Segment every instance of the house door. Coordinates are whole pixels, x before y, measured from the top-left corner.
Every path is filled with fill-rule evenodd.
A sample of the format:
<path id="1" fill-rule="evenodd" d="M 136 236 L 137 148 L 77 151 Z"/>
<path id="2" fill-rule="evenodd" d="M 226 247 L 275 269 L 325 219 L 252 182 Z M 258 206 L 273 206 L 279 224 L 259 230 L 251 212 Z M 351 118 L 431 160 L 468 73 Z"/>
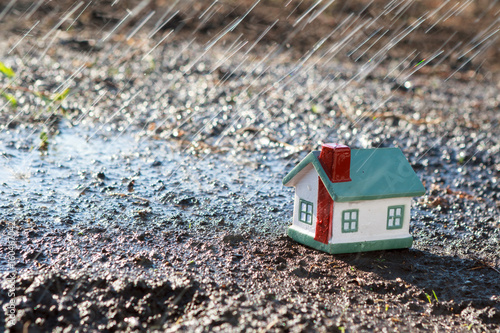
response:
<path id="1" fill-rule="evenodd" d="M 314 240 L 327 244 L 331 237 L 332 229 L 333 205 L 334 203 L 332 199 L 322 181 L 318 178 L 318 196 L 317 213 L 317 217 L 315 235 Z"/>

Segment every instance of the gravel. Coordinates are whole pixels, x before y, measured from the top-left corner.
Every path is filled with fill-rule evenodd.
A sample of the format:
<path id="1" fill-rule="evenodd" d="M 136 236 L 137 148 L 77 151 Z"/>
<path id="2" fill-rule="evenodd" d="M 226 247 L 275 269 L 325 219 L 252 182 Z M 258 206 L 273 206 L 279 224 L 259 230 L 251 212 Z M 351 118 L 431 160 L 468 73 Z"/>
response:
<path id="1" fill-rule="evenodd" d="M 4 30 L 1 61 L 15 71 L 14 81 L 2 80 L 17 101 L 16 109 L 7 103 L 0 115 L 0 194 L 2 198 L 0 213 L 2 279 L 0 325 L 11 332 L 30 331 L 238 331 L 492 331 L 500 329 L 499 275 L 500 177 L 500 85 L 496 73 L 464 67 L 457 72 L 450 61 L 430 70 L 432 63 L 406 79 L 411 70 L 398 66 L 404 58 L 390 57 L 371 69 L 342 57 L 328 62 L 314 56 L 302 67 L 294 49 L 277 49 L 273 43 L 263 43 L 246 55 L 241 51 L 221 63 L 236 35 L 209 50 L 193 64 L 205 50 L 203 44 L 184 35 L 168 40 L 147 55 L 160 39 L 143 42 L 138 37 L 128 44 L 117 39 L 101 44 L 88 37 L 63 31 L 47 51 L 39 45 L 41 37 L 25 39 L 11 54 L 12 30 Z M 425 185 L 426 195 L 413 201 L 411 232 L 415 239 L 412 249 L 331 256 L 305 247 L 284 236 L 292 214 L 293 191 L 281 186 L 281 179 L 304 156 L 324 142 L 342 142 L 354 148 L 400 147 Z M 17 315 L 12 323 L 7 316 L 12 299 Z M 69 88 L 68 97 L 51 102 L 49 99 Z M 10 241 L 15 240 L 15 260 L 8 259 Z M 14 298 L 10 293 L 12 275 L 15 281 Z"/>

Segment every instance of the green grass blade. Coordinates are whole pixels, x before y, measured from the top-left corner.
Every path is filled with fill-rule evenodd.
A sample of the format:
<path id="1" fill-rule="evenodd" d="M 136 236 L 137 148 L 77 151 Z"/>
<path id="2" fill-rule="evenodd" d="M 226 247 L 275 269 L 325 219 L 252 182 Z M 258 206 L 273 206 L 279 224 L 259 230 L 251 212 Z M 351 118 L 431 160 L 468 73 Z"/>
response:
<path id="1" fill-rule="evenodd" d="M 432 290 L 433 295 L 437 302 L 439 302 L 439 301 L 436 294 L 434 290 Z"/>
<path id="2" fill-rule="evenodd" d="M 8 67 L 2 62 L 0 62 L 0 72 L 1 72 L 6 76 L 10 78 L 11 78 L 15 76 L 15 72 L 9 67 Z"/>
<path id="3" fill-rule="evenodd" d="M 60 93 L 56 94 L 53 98 L 54 101 L 62 101 L 66 98 L 70 91 L 70 88 L 66 88 L 65 90 Z"/>
<path id="4" fill-rule="evenodd" d="M 1 96 L 8 100 L 13 107 L 17 107 L 18 104 L 16 98 L 12 95 L 4 92 L 0 94 L 2 95 Z"/>

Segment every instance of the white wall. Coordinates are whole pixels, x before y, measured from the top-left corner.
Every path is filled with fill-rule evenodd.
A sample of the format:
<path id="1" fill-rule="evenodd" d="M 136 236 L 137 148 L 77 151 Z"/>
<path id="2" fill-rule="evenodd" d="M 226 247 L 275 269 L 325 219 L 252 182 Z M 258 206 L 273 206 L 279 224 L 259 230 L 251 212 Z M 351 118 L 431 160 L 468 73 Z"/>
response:
<path id="1" fill-rule="evenodd" d="M 297 185 L 295 187 L 295 197 L 293 219 L 293 225 L 295 228 L 299 228 L 301 232 L 305 232 L 310 235 L 314 236 L 315 232 L 317 216 L 317 206 L 318 184 L 318 175 L 315 170 L 312 164 L 310 164 L 304 168 L 309 170 L 303 170 L 305 174 L 301 179 L 297 181 Z M 306 224 L 299 221 L 299 209 L 300 199 L 303 199 L 312 203 L 313 203 L 313 214 L 312 225 Z"/>
<path id="2" fill-rule="evenodd" d="M 398 198 L 374 200 L 349 202 L 345 203 L 334 202 L 333 216 L 332 237 L 329 243 L 339 243 L 354 242 L 372 240 L 379 240 L 391 238 L 400 238 L 409 236 L 410 211 L 411 207 L 411 198 Z M 403 225 L 402 229 L 397 229 L 387 230 L 387 218 L 388 206 L 405 205 L 404 214 Z M 342 233 L 342 211 L 351 209 L 359 209 L 358 228 L 358 232 L 346 233 Z"/>

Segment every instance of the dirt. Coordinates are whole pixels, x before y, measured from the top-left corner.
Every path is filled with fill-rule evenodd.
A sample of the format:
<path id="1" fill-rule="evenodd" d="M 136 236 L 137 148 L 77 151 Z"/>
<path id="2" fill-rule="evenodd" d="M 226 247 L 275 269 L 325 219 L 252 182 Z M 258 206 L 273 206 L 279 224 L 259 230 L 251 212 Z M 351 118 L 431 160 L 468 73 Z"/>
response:
<path id="1" fill-rule="evenodd" d="M 498 272 L 486 262 L 415 249 L 332 256 L 312 250 L 295 243 L 286 237 L 266 237 L 249 233 L 216 235 L 198 231 L 166 231 L 159 229 L 137 234 L 121 230 L 90 230 L 80 233 L 70 231 L 45 234 L 63 248 L 54 263 L 47 265 L 44 257 L 35 252 L 28 256 L 37 262 L 35 271 L 18 277 L 17 290 L 25 296 L 16 303 L 20 313 L 18 323 L 10 330 L 22 332 L 23 326 L 34 332 L 58 329 L 113 331 L 117 330 L 222 331 L 352 331 L 424 331 L 432 329 L 458 331 L 493 331 L 497 329 L 500 316 L 498 305 Z M 26 237 L 36 243 L 40 236 Z"/>
<path id="2" fill-rule="evenodd" d="M 457 71 L 457 54 L 407 77 L 416 64 L 402 69 L 398 64 L 416 47 L 426 44 L 431 54 L 442 40 L 467 39 L 474 35 L 461 24 L 486 12 L 480 27 L 491 24 L 497 5 L 474 4 L 464 15 L 441 24 L 427 45 L 424 31 L 417 31 L 376 67 L 369 70 L 344 55 L 330 62 L 311 56 L 314 66 L 298 71 L 301 56 L 351 12 L 365 19 L 381 13 L 378 0 L 366 10 L 364 2 L 337 4 L 274 53 L 273 49 L 311 4 L 305 0 L 287 21 L 278 3 L 264 0 L 234 33 L 193 64 L 217 32 L 248 9 L 254 2 L 227 2 L 201 30 L 196 19 L 212 3 L 198 2 L 178 7 L 180 11 L 162 33 L 183 26 L 170 41 L 151 51 L 164 35 L 148 40 L 145 34 L 126 42 L 127 28 L 110 37 L 110 42 L 100 43 L 96 36 L 106 35 L 137 2 L 93 3 L 69 31 L 71 21 L 65 20 L 51 47 L 41 40 L 68 7 L 65 1 L 49 1 L 27 21 L 21 20 L 32 4 L 17 1 L 9 19 L 3 21 L 2 61 L 17 74 L 12 80 L 2 78 L 2 88 L 17 98 L 16 108 L 4 97 L 0 131 L 0 211 L 2 279 L 0 325 L 10 332 L 81 331 L 246 331 L 301 332 L 418 331 L 487 332 L 500 330 L 500 191 L 499 92 L 494 49 Z M 292 217 L 293 190 L 282 186 L 281 179 L 301 158 L 325 141 L 344 142 L 355 148 L 400 147 L 425 185 L 427 195 L 413 199 L 411 233 L 415 239 L 412 249 L 338 255 L 328 255 L 296 243 L 284 235 Z M 252 41 L 279 17 L 280 23 L 246 59 L 242 51 L 218 65 L 240 33 Z M 398 22 L 410 24 L 424 10 L 419 3 Z M 41 25 L 11 52 L 7 52 L 38 19 Z M 157 1 L 147 5 L 160 16 L 168 4 Z M 67 98 L 53 98 L 67 86 Z M 7 316 L 15 308 L 15 320 Z M 139 22 L 136 16 L 127 27 Z"/>

